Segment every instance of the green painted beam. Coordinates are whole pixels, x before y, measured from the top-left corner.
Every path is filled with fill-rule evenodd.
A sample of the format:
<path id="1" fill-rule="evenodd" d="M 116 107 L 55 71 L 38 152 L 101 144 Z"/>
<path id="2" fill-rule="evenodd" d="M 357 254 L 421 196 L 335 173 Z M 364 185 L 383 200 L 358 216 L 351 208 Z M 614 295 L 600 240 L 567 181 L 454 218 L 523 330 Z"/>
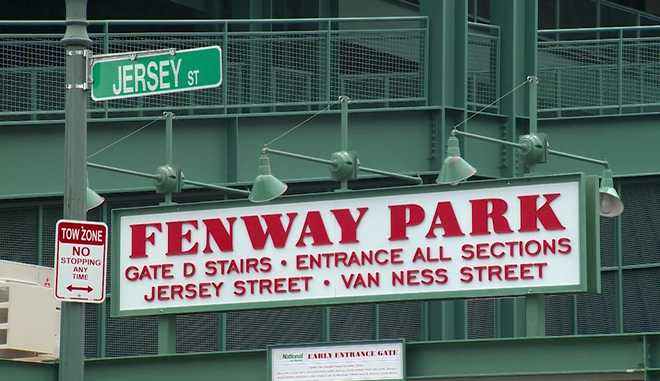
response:
<path id="1" fill-rule="evenodd" d="M 641 372 L 644 362 L 643 335 L 620 336 L 563 337 L 526 339 L 504 339 L 451 342 L 416 343 L 406 345 L 407 375 L 408 380 L 458 377 L 475 377 L 564 374 L 605 373 L 620 373 Z M 653 335 L 653 345 L 657 345 L 657 336 Z M 654 359 L 649 362 L 657 361 L 657 353 Z"/>
<path id="2" fill-rule="evenodd" d="M 480 377 L 499 377 L 554 375 L 611 375 L 628 375 L 623 379 L 642 378 L 645 373 L 649 379 L 657 379 L 660 374 L 660 334 L 621 334 L 616 335 L 548 337 L 540 338 L 430 341 L 406 344 L 406 373 L 409 380 Z M 218 352 L 199 354 L 162 355 L 86 360 L 85 372 L 89 380 L 100 381 L 163 381 L 186 380 L 192 378 L 200 380 L 224 379 L 250 381 L 267 380 L 267 353 L 264 349 L 256 351 Z M 0 360 L 0 375 L 5 379 L 14 381 L 56 381 L 57 364 L 38 364 Z"/>
<path id="3" fill-rule="evenodd" d="M 92 360 L 86 361 L 86 374 L 89 380 L 100 381 L 146 381 L 205 380 L 223 380 L 262 381 L 267 379 L 267 368 L 266 351 L 247 351 L 243 352 L 232 352 L 201 354 L 189 354 L 166 356 L 153 356 Z"/>
<path id="4" fill-rule="evenodd" d="M 33 363 L 0 359 L 0 379 L 4 380 L 19 381 L 58 381 L 58 368 L 57 364 L 41 363 Z"/>

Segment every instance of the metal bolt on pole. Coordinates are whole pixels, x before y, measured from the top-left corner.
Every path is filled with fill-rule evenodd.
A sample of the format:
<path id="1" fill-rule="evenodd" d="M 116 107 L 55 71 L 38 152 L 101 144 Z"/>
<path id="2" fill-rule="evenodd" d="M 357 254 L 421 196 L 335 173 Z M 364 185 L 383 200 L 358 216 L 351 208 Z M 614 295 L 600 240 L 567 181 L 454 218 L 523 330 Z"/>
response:
<path id="1" fill-rule="evenodd" d="M 88 97 L 86 91 L 87 50 L 92 43 L 87 34 L 87 17 L 86 12 L 87 0 L 66 0 L 66 31 L 61 41 L 65 48 L 66 83 L 62 85 L 65 89 L 65 126 L 64 195 L 63 218 L 75 220 L 86 220 L 85 195 L 87 179 L 86 159 L 87 153 L 87 107 Z M 84 307 L 82 303 L 63 302 L 61 309 L 59 376 L 60 381 L 84 381 Z"/>

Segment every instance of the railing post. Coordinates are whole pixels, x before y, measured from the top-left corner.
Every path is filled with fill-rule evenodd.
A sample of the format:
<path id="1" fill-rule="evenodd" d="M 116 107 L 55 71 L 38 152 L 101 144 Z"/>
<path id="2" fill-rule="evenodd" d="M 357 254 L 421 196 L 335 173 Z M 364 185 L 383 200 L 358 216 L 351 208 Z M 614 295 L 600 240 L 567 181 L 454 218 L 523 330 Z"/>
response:
<path id="1" fill-rule="evenodd" d="M 619 114 L 622 114 L 623 104 L 623 29 L 619 29 L 618 44 L 617 61 L 618 83 L 618 106 Z"/>

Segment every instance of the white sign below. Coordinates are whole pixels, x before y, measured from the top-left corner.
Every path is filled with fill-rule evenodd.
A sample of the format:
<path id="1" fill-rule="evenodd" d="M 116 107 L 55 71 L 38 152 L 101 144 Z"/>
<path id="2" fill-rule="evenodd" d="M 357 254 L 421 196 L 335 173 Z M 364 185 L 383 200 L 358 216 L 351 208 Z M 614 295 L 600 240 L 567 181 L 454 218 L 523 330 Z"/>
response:
<path id="1" fill-rule="evenodd" d="M 56 226 L 56 235 L 57 239 L 55 257 L 55 298 L 62 301 L 90 303 L 102 303 L 105 299 L 105 288 L 107 249 L 107 225 L 103 223 L 67 220 L 59 220 Z"/>
<path id="2" fill-rule="evenodd" d="M 289 347 L 272 347 L 270 353 L 271 381 L 333 381 L 400 380 L 404 380 L 403 347 L 403 342 L 386 342 L 382 343 L 344 344 L 317 346 Z"/>

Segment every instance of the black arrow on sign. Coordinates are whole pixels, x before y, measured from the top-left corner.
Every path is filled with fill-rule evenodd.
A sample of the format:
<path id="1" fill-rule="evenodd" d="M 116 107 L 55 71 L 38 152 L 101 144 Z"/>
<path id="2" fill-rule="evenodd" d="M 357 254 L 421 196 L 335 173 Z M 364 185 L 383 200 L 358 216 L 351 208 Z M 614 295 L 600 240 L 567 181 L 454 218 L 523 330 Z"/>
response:
<path id="1" fill-rule="evenodd" d="M 71 292 L 75 290 L 80 291 L 90 292 L 94 289 L 90 286 L 82 287 L 78 287 L 71 285 L 69 285 L 65 288 Z"/>

